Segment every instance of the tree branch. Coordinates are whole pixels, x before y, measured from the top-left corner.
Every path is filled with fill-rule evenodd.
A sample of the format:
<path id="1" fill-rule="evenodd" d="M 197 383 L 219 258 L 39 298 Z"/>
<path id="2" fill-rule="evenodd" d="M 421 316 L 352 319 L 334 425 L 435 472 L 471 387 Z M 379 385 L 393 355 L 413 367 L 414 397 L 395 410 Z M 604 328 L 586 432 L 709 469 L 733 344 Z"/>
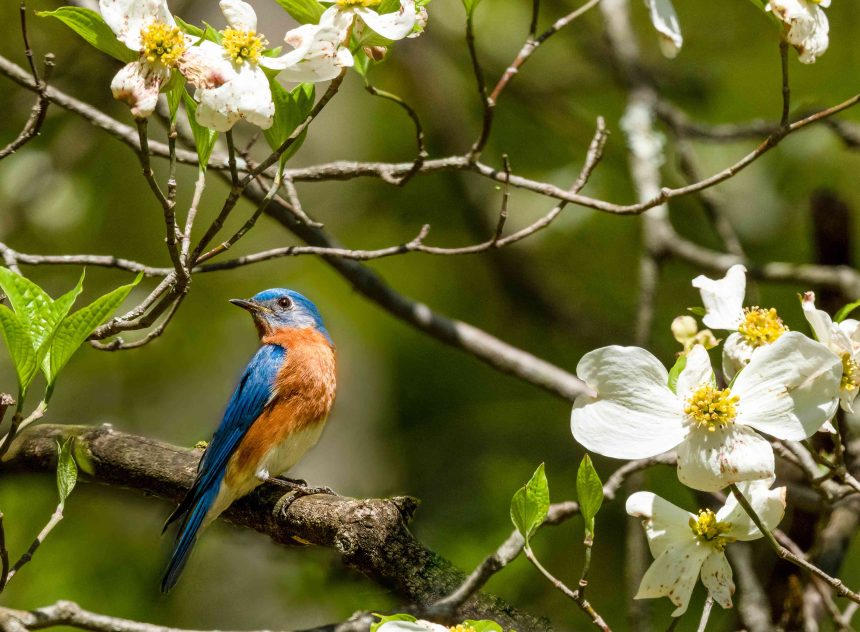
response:
<path id="1" fill-rule="evenodd" d="M 466 576 L 445 559 L 425 547 L 412 536 L 407 526 L 418 505 L 417 500 L 409 497 L 358 500 L 338 496 L 318 495 L 299 498 L 283 513 L 283 488 L 270 483 L 235 503 L 223 516 L 228 522 L 266 534 L 279 544 L 309 543 L 333 549 L 345 564 L 360 571 L 372 580 L 392 591 L 406 602 L 420 606 L 429 605 L 455 589 Z M 132 489 L 177 502 L 193 481 L 200 452 L 117 431 L 109 427 L 43 425 L 28 429 L 17 437 L 0 466 L 0 471 L 54 471 L 56 458 L 56 441 L 74 437 L 77 461 L 85 480 Z M 494 619 L 507 628 L 530 630 L 548 629 L 548 624 L 515 609 L 497 597 L 479 593 L 463 605 L 461 611 L 465 617 Z"/>

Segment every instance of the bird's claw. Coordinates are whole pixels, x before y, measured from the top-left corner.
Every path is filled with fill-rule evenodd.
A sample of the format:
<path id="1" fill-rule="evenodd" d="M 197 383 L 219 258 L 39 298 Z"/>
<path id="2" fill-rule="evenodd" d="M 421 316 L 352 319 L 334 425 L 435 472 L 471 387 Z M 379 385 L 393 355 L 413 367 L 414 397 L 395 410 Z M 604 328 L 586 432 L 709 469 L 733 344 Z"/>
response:
<path id="1" fill-rule="evenodd" d="M 309 487 L 305 485 L 286 485 L 292 489 L 291 493 L 284 496 L 279 502 L 279 513 L 281 518 L 285 518 L 292 504 L 300 498 L 307 496 L 319 494 L 323 494 L 339 496 L 337 493 L 327 486 Z"/>

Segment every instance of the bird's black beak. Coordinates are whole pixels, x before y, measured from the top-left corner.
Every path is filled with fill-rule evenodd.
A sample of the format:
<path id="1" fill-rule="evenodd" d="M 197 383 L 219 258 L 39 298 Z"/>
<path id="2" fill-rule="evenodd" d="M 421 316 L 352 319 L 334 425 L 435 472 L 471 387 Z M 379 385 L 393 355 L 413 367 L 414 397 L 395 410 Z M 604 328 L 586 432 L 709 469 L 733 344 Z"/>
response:
<path id="1" fill-rule="evenodd" d="M 250 300 L 240 299 L 230 299 L 229 302 L 250 312 L 253 314 L 256 314 L 266 310 L 262 305 Z"/>

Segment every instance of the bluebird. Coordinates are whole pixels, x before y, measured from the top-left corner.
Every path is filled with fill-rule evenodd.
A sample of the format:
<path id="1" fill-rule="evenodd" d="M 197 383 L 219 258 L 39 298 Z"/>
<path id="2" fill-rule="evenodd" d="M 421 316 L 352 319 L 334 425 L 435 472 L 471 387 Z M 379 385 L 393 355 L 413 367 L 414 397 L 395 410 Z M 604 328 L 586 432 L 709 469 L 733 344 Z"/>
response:
<path id="1" fill-rule="evenodd" d="M 180 504 L 168 519 L 165 528 L 176 520 L 180 524 L 171 558 L 162 581 L 162 591 L 166 593 L 176 584 L 201 530 L 215 519 L 236 500 L 263 483 L 289 470 L 317 443 L 334 400 L 336 386 L 334 345 L 315 305 L 303 295 L 289 289 L 268 289 L 247 300 L 233 298 L 230 302 L 250 312 L 262 344 L 245 369 L 228 405 L 222 420 L 199 464 L 196 479 Z"/>

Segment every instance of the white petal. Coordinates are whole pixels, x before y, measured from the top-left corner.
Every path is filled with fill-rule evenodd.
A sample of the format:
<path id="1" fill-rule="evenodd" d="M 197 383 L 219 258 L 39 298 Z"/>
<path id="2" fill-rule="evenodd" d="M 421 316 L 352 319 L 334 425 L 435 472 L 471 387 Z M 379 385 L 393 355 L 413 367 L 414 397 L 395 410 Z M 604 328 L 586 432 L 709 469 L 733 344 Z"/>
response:
<path id="1" fill-rule="evenodd" d="M 815 296 L 814 292 L 805 292 L 802 298 L 802 307 L 805 317 L 809 323 L 814 333 L 817 340 L 823 344 L 829 346 L 833 323 L 831 318 L 827 313 L 822 310 L 816 309 L 814 302 Z"/>
<path id="2" fill-rule="evenodd" d="M 740 399 L 737 406 L 737 423 L 748 425 L 776 438 L 790 440 L 801 440 L 814 434 L 826 420 L 830 419 L 836 412 L 842 373 L 842 361 L 825 346 L 797 332 L 787 332 L 772 344 L 757 349 L 748 365 L 736 379 L 732 390 Z"/>
<path id="3" fill-rule="evenodd" d="M 361 18 L 368 27 L 380 35 L 391 40 L 400 40 L 411 33 L 416 22 L 416 13 L 414 0 L 401 0 L 400 9 L 394 12 L 381 15 L 369 8 L 358 7 L 353 10 Z"/>
<path id="4" fill-rule="evenodd" d="M 236 68 L 226 56 L 224 49 L 216 43 L 206 40 L 197 45 L 188 47 L 179 61 L 179 70 L 192 85 L 198 89 L 205 88 L 211 89 L 219 87 L 236 77 Z"/>
<path id="5" fill-rule="evenodd" d="M 747 343 L 745 338 L 740 333 L 736 332 L 729 335 L 723 346 L 722 355 L 722 364 L 723 374 L 727 382 L 731 382 L 735 375 L 748 365 L 755 349 Z"/>
<path id="6" fill-rule="evenodd" d="M 274 106 L 268 81 L 263 71 L 254 65 L 243 63 L 231 78 L 220 87 L 212 89 L 199 89 L 194 96 L 199 102 L 197 113 L 197 120 L 202 125 L 219 132 L 227 131 L 242 118 L 264 130 L 271 126 L 274 114 Z"/>
<path id="7" fill-rule="evenodd" d="M 799 52 L 799 60 L 803 63 L 812 63 L 827 50 L 829 43 L 829 23 L 825 13 L 815 2 L 808 0 L 772 0 L 765 9 L 773 12 L 782 22 L 789 26 L 787 41 Z"/>
<path id="8" fill-rule="evenodd" d="M 683 45 L 683 40 L 677 15 L 670 0 L 645 0 L 649 8 L 651 20 L 661 39 L 661 49 L 666 57 L 674 58 Z"/>
<path id="9" fill-rule="evenodd" d="M 337 12 L 330 8 L 322 16 L 319 25 L 303 25 L 288 32 L 284 42 L 294 46 L 293 50 L 278 58 L 264 58 L 260 60 L 261 65 L 271 68 L 282 70 L 285 79 L 296 82 L 313 82 L 330 80 L 340 74 L 342 68 L 352 66 L 353 60 L 351 53 L 342 44 L 345 34 L 345 23 L 336 19 Z"/>
<path id="10" fill-rule="evenodd" d="M 125 102 L 130 106 L 132 115 L 138 118 L 145 118 L 151 115 L 156 106 L 161 86 L 169 79 L 170 71 L 160 64 L 150 64 L 145 60 L 128 63 L 116 74 L 111 83 L 111 90 L 115 99 Z"/>
<path id="11" fill-rule="evenodd" d="M 685 366 L 678 377 L 676 385 L 676 392 L 678 397 L 685 401 L 701 384 L 714 384 L 714 375 L 709 356 L 704 347 L 700 345 L 695 345 L 688 354 Z"/>
<path id="12" fill-rule="evenodd" d="M 105 21 L 120 41 L 133 50 L 138 51 L 142 50 L 140 34 L 142 29 L 155 22 L 159 22 L 174 26 L 175 22 L 167 6 L 166 0 L 99 0 L 100 11 Z"/>
<path id="13" fill-rule="evenodd" d="M 257 17 L 253 7 L 249 4 L 240 0 L 221 0 L 219 4 L 222 12 L 228 24 L 232 29 L 244 31 L 256 32 L 257 26 Z"/>
<path id="14" fill-rule="evenodd" d="M 643 526 L 645 530 L 652 556 L 657 559 L 668 547 L 680 545 L 695 539 L 689 524 L 690 519 L 695 519 L 694 515 L 680 508 L 666 500 L 650 492 L 636 492 L 629 497 L 626 503 L 626 511 L 631 516 L 643 518 Z"/>
<path id="15" fill-rule="evenodd" d="M 686 611 L 690 598 L 703 563 L 713 549 L 709 546 L 700 545 L 694 538 L 684 544 L 666 549 L 651 565 L 642 579 L 636 599 L 666 596 L 678 607 L 672 614 L 673 618 L 680 616 Z"/>
<path id="16" fill-rule="evenodd" d="M 768 480 L 744 482 L 738 485 L 740 491 L 748 501 L 767 529 L 771 531 L 777 527 L 784 515 L 786 503 L 786 487 L 770 488 L 772 481 Z M 731 523 L 731 529 L 726 535 L 740 541 L 746 541 L 760 539 L 763 535 L 737 500 L 733 492 L 727 498 L 726 504 L 717 513 L 717 520 L 721 522 L 727 522 Z"/>
<path id="17" fill-rule="evenodd" d="M 677 473 L 680 481 L 691 488 L 703 491 L 717 491 L 732 483 L 750 480 L 768 478 L 774 476 L 774 457 L 772 448 L 768 442 L 749 428 L 735 424 L 724 428 L 719 428 L 712 431 L 698 428 L 690 432 L 687 439 L 677 447 L 678 465 Z"/>
<path id="18" fill-rule="evenodd" d="M 595 398 L 584 395 L 576 399 L 571 416 L 572 432 L 577 441 L 591 451 L 615 458 L 646 458 L 670 450 L 682 441 L 687 431 L 683 423 L 682 402 L 667 387 L 668 374 L 665 368 L 653 355 L 641 348 L 611 346 L 595 350 L 583 356 L 577 367 L 577 375 L 598 393 Z"/>
<path id="19" fill-rule="evenodd" d="M 824 433 L 833 434 L 837 434 L 837 430 L 833 424 L 832 420 L 828 420 L 819 428 L 819 432 Z M 844 394 L 844 390 L 840 396 L 840 403 L 842 403 L 842 395 Z M 848 412 L 853 412 L 853 410 L 849 410 Z"/>
<path id="20" fill-rule="evenodd" d="M 701 574 L 702 582 L 708 590 L 710 594 L 719 605 L 727 609 L 732 607 L 732 595 L 735 591 L 735 586 L 732 577 L 732 570 L 724 553 L 714 550 L 706 559 L 702 565 Z"/>
<path id="21" fill-rule="evenodd" d="M 699 289 L 706 313 L 702 320 L 706 326 L 713 329 L 736 330 L 743 318 L 743 303 L 746 285 L 745 268 L 742 264 L 732 265 L 722 279 L 715 280 L 702 275 L 698 276 L 692 281 L 692 285 Z"/>

